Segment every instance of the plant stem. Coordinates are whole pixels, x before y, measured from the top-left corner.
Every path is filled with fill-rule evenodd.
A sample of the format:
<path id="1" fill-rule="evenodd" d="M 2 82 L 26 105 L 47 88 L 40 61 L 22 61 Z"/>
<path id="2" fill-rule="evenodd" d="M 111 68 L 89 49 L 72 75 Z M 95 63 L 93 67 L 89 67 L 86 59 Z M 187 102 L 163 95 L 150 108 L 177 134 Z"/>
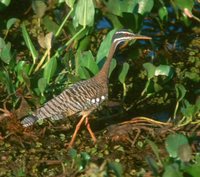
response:
<path id="1" fill-rule="evenodd" d="M 64 25 L 69 17 L 73 11 L 73 8 L 71 8 L 71 9 L 63 21 L 56 33 L 55 36 L 56 37 L 59 35 Z"/>

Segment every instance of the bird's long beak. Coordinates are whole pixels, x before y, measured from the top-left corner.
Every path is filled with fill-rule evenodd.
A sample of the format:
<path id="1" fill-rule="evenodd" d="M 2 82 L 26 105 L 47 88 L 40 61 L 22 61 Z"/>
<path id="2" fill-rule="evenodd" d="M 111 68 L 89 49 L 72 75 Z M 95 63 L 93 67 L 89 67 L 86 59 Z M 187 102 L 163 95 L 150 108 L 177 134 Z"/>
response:
<path id="1" fill-rule="evenodd" d="M 136 34 L 131 38 L 134 40 L 140 39 L 145 40 L 151 40 L 153 38 L 150 37 L 137 34 Z"/>

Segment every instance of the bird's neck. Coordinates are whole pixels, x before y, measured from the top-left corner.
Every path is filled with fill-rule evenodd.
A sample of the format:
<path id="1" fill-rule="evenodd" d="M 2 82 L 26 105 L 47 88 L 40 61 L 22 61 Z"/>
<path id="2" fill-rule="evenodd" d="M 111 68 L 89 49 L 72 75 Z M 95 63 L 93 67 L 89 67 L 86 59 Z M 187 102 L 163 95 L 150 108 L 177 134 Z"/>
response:
<path id="1" fill-rule="evenodd" d="M 106 80 L 108 79 L 109 71 L 112 59 L 115 52 L 115 47 L 113 45 L 112 43 L 112 45 L 109 52 L 106 60 L 103 66 L 100 71 L 97 75 L 97 77 L 98 77 L 102 80 Z"/>

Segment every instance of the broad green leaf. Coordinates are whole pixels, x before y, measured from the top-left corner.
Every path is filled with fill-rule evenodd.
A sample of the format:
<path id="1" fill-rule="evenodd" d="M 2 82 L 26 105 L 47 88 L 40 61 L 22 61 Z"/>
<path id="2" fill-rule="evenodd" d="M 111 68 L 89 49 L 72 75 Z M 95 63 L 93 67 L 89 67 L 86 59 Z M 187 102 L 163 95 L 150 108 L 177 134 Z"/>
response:
<path id="1" fill-rule="evenodd" d="M 84 26 L 84 27 L 88 25 L 88 26 L 92 26 L 94 21 L 95 10 L 93 0 L 89 0 L 85 1 L 81 0 L 78 0 L 78 1 L 75 12 L 75 18 L 78 22 L 80 25 Z"/>
<path id="2" fill-rule="evenodd" d="M 75 1 L 76 0 L 65 0 L 66 4 L 71 8 L 73 8 Z"/>
<path id="3" fill-rule="evenodd" d="M 160 8 L 158 14 L 159 12 L 159 16 L 162 21 L 165 20 L 169 19 L 168 18 L 168 12 L 166 7 L 164 6 Z"/>
<path id="4" fill-rule="evenodd" d="M 152 8 L 153 8 L 154 2 L 153 0 L 138 0 L 138 5 L 139 5 L 138 9 L 138 13 L 142 15 L 144 15 L 150 12 L 151 12 Z"/>
<path id="5" fill-rule="evenodd" d="M 78 67 L 78 75 L 79 75 L 81 79 L 89 79 L 90 78 L 90 74 L 89 73 L 85 67 Z"/>
<path id="6" fill-rule="evenodd" d="M 80 55 L 80 59 L 79 60 L 80 64 L 78 65 L 85 67 L 93 73 L 94 75 L 97 74 L 97 73 L 99 70 L 97 65 L 91 52 L 92 51 L 89 51 L 85 52 Z"/>
<path id="7" fill-rule="evenodd" d="M 10 18 L 7 22 L 6 26 L 7 30 L 9 30 L 13 24 L 17 22 L 19 19 L 15 18 Z"/>
<path id="8" fill-rule="evenodd" d="M 24 24 L 22 24 L 21 29 L 22 27 L 22 31 L 23 37 L 25 41 L 26 45 L 30 51 L 33 59 L 33 63 L 34 65 L 38 56 L 38 53 L 35 48 L 32 42 L 28 33 Z"/>
<path id="9" fill-rule="evenodd" d="M 107 35 L 105 39 L 103 41 L 100 46 L 97 54 L 96 61 L 98 63 L 107 56 L 112 42 L 112 38 L 114 34 L 116 31 L 116 29 L 115 29 L 111 31 L 107 34 Z"/>
<path id="10" fill-rule="evenodd" d="M 46 79 L 48 85 L 50 81 L 50 80 L 54 74 L 57 68 L 57 61 L 56 57 L 53 57 L 53 59 L 52 57 L 46 65 L 44 69 L 43 77 Z"/>
<path id="11" fill-rule="evenodd" d="M 54 36 L 55 35 L 57 31 L 59 28 L 59 27 L 49 16 L 45 16 L 42 22 L 45 26 L 48 32 L 53 32 Z"/>
<path id="12" fill-rule="evenodd" d="M 107 9 L 108 7 L 109 12 L 113 14 L 118 16 L 122 16 L 121 5 L 122 4 L 125 3 L 125 7 L 129 8 L 128 7 L 127 5 L 123 0 L 121 4 L 120 2 L 120 1 L 115 2 L 117 1 L 115 0 L 110 0 L 108 1 L 104 1 L 104 4 L 105 2 Z M 125 9 L 124 6 L 123 9 Z"/>
<path id="13" fill-rule="evenodd" d="M 0 50 L 1 48 L 0 52 L 0 56 L 1 60 L 7 64 L 9 64 L 9 63 L 11 59 L 11 50 L 10 52 L 11 48 L 11 43 L 9 42 L 6 44 L 4 43 L 4 46 L 1 45 Z M 1 43 L 2 45 L 3 44 L 2 41 Z"/>
<path id="14" fill-rule="evenodd" d="M 148 78 L 149 79 L 153 78 L 155 74 L 156 68 L 152 63 L 144 63 L 143 66 L 147 72 Z"/>
<path id="15" fill-rule="evenodd" d="M 21 83 L 24 82 L 24 76 L 25 74 L 27 78 L 30 67 L 25 61 L 19 61 L 16 66 L 15 69 L 15 70 L 17 74 L 17 78 Z"/>
<path id="16" fill-rule="evenodd" d="M 44 92 L 47 85 L 47 82 L 45 78 L 40 78 L 38 81 L 38 88 L 41 94 L 42 96 Z"/>
<path id="17" fill-rule="evenodd" d="M 181 149 L 184 144 L 184 146 L 188 144 L 188 140 L 184 135 L 180 134 L 170 134 L 167 138 L 165 142 L 166 149 L 170 156 L 171 157 L 175 158 L 179 158 L 180 147 Z"/>
<path id="18" fill-rule="evenodd" d="M 128 72 L 129 68 L 129 65 L 127 62 L 123 63 L 123 67 L 121 73 L 120 71 L 119 80 L 122 84 L 125 83 L 126 76 Z"/>
<path id="19" fill-rule="evenodd" d="M 191 11 L 194 5 L 194 0 L 174 0 L 174 3 L 182 10 L 184 10 L 186 8 L 190 11 Z"/>
<path id="20" fill-rule="evenodd" d="M 157 76 L 162 75 L 169 76 L 169 72 L 170 74 L 171 67 L 167 65 L 158 65 L 160 66 L 156 67 L 155 74 L 153 75 Z"/>
<path id="21" fill-rule="evenodd" d="M 40 0 L 33 0 L 32 3 L 32 7 L 34 11 L 38 18 L 40 18 L 44 16 L 45 12 L 47 9 L 47 7 L 44 1 Z"/>
<path id="22" fill-rule="evenodd" d="M 176 97 L 178 101 L 181 101 L 184 97 L 186 93 L 186 91 L 185 87 L 181 84 L 176 84 L 175 87 L 176 93 Z"/>
<path id="23" fill-rule="evenodd" d="M 178 164 L 176 163 L 172 164 L 171 164 L 165 167 L 165 169 L 164 173 L 162 177 L 183 177 L 183 175 L 179 168 Z"/>

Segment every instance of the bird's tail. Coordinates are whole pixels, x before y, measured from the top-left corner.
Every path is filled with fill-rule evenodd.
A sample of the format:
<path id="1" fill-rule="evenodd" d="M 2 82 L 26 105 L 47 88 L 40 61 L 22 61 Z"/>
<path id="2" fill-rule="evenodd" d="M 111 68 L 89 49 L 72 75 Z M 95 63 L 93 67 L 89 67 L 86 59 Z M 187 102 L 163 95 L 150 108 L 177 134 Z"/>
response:
<path id="1" fill-rule="evenodd" d="M 30 116 L 25 117 L 21 122 L 23 126 L 23 127 L 27 127 L 33 125 L 38 119 L 38 117 L 33 115 L 28 115 Z"/>

